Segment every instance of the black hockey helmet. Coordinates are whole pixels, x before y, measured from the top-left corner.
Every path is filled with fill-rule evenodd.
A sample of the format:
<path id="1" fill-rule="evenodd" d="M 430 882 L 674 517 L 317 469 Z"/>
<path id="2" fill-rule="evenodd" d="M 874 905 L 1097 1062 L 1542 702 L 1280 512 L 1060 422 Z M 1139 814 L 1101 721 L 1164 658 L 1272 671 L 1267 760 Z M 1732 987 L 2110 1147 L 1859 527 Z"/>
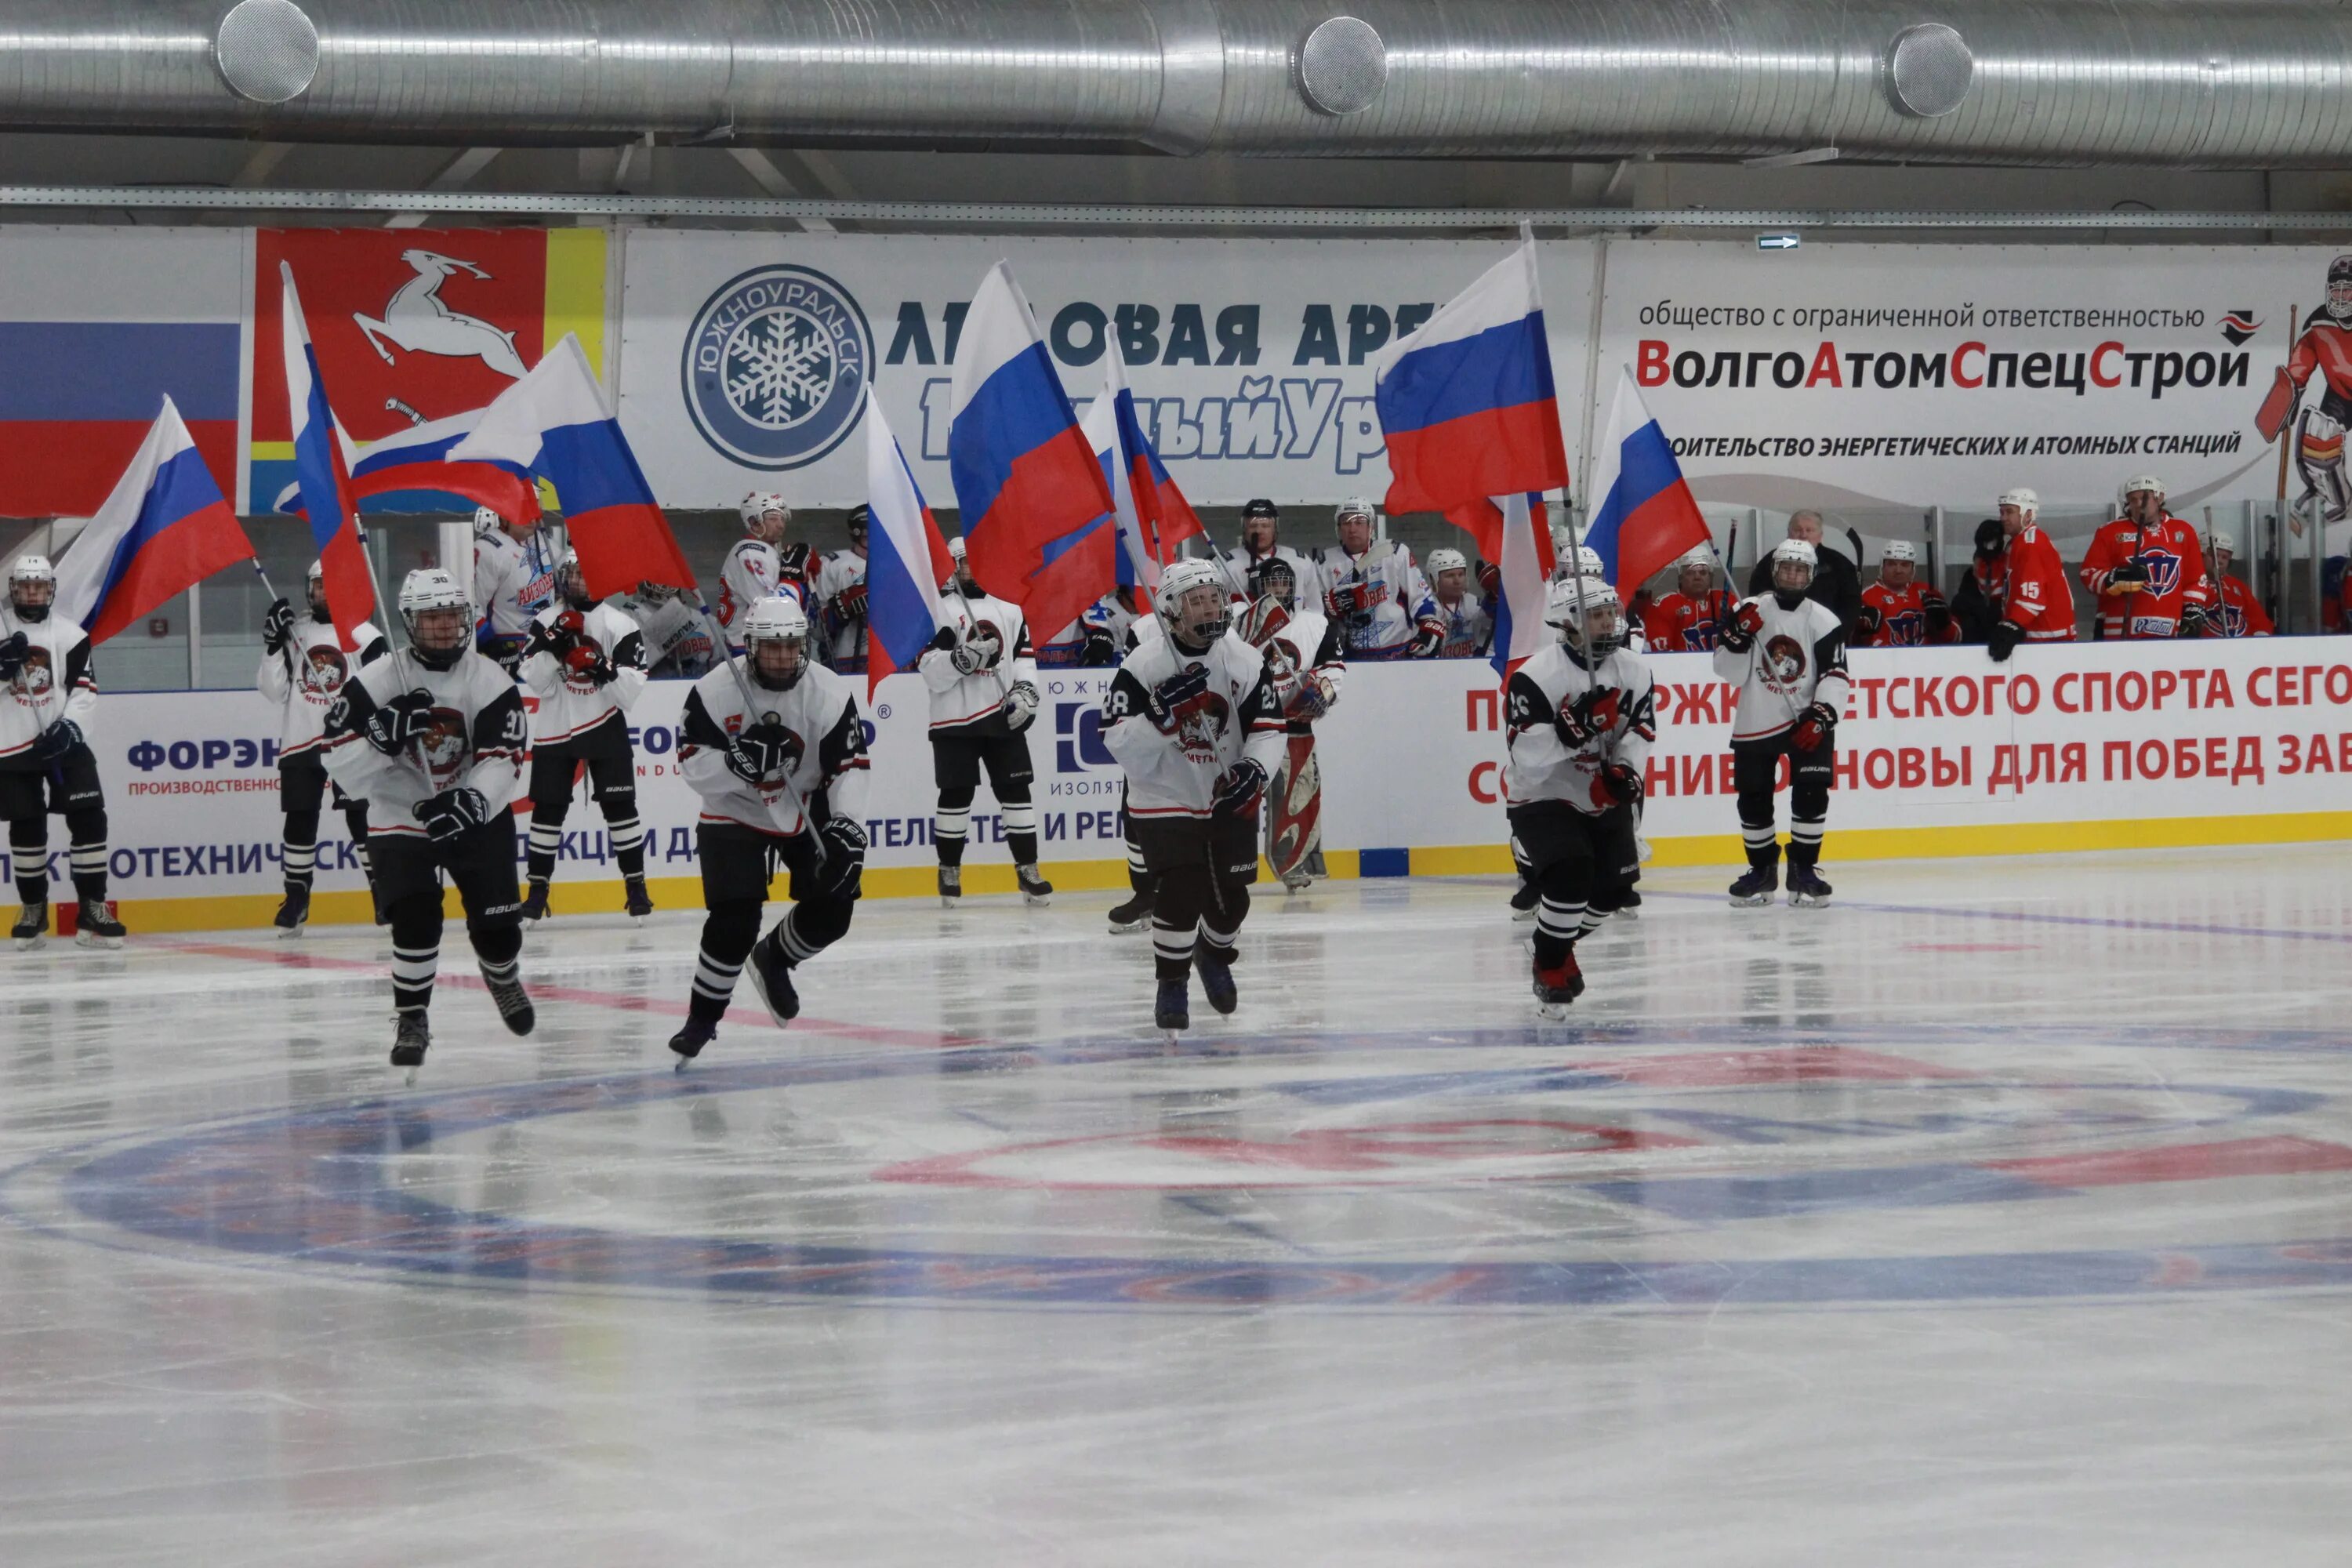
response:
<path id="1" fill-rule="evenodd" d="M 1286 609 L 1296 608 L 1297 581 L 1295 569 L 1288 559 L 1277 554 L 1270 554 L 1254 566 L 1250 574 L 1251 595 L 1253 598 L 1273 597 Z"/>
<path id="2" fill-rule="evenodd" d="M 1279 509 L 1271 499 L 1259 498 L 1247 500 L 1242 510 L 1241 517 L 1244 521 L 1260 518 L 1278 520 L 1280 515 Z"/>

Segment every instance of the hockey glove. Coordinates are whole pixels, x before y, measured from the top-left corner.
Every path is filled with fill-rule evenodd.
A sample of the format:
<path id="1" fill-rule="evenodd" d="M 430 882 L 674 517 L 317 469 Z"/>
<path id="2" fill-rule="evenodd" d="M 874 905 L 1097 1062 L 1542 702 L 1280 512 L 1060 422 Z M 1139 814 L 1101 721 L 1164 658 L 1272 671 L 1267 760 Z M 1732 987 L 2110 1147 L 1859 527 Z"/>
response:
<path id="1" fill-rule="evenodd" d="M 2121 563 L 2114 568 L 2109 576 L 2109 591 L 2116 593 L 2137 593 L 2147 587 L 2151 580 L 2146 563 L 2135 556 Z"/>
<path id="2" fill-rule="evenodd" d="M 462 786 L 446 790 L 415 805 L 414 815 L 425 826 L 431 839 L 437 842 L 448 841 L 488 823 L 492 814 L 487 799 L 478 790 Z"/>
<path id="3" fill-rule="evenodd" d="M 1444 623 L 1432 619 L 1423 619 L 1417 622 L 1415 635 L 1409 651 L 1409 658 L 1424 658 L 1434 657 L 1443 646 L 1444 632 Z"/>
<path id="4" fill-rule="evenodd" d="M 1592 687 L 1562 702 L 1556 721 L 1561 740 L 1571 750 L 1578 749 L 1613 729 L 1619 721 L 1622 693 L 1619 689 Z"/>
<path id="5" fill-rule="evenodd" d="M 1857 612 L 1855 624 L 1858 640 L 1867 640 L 1877 637 L 1885 626 L 1885 615 L 1879 607 L 1865 601 Z"/>
<path id="6" fill-rule="evenodd" d="M 1118 662 L 1118 647 L 1117 639 L 1106 626 L 1089 625 L 1084 627 L 1084 643 L 1079 658 L 1080 667 L 1095 668 L 1111 668 Z"/>
<path id="7" fill-rule="evenodd" d="M 730 739 L 728 752 L 728 767 L 740 779 L 756 785 L 765 782 L 787 763 L 791 735 L 782 724 L 763 721 L 749 725 Z"/>
<path id="8" fill-rule="evenodd" d="M 1300 679 L 1297 691 L 1284 710 L 1286 717 L 1311 721 L 1319 719 L 1328 711 L 1334 699 L 1328 681 L 1309 672 Z"/>
<path id="9" fill-rule="evenodd" d="M 1002 710 L 1006 718 L 1008 729 L 1015 734 L 1022 732 L 1034 721 L 1040 703 L 1038 689 L 1029 681 L 1015 681 L 1011 687 L 1002 703 Z"/>
<path id="10" fill-rule="evenodd" d="M 867 613 L 867 585 L 862 581 L 845 588 L 834 597 L 834 613 L 845 622 L 865 620 Z"/>
<path id="11" fill-rule="evenodd" d="M 0 639 L 0 680 L 14 680 L 29 659 L 30 641 L 26 634 L 20 630 L 4 639 Z"/>
<path id="12" fill-rule="evenodd" d="M 1952 625 L 1951 614 L 1948 602 L 1939 597 L 1927 597 L 1923 600 L 1923 612 L 1927 632 L 1932 640 L 1941 642 L 1950 635 Z"/>
<path id="13" fill-rule="evenodd" d="M 414 741 L 428 733 L 431 727 L 431 696 L 420 689 L 404 693 L 375 710 L 365 721 L 365 734 L 370 745 L 385 756 L 399 754 Z"/>
<path id="14" fill-rule="evenodd" d="M 1343 584 L 1333 587 L 1327 595 L 1327 606 L 1330 615 L 1350 627 L 1362 627 L 1370 619 L 1369 588 L 1363 584 Z"/>
<path id="15" fill-rule="evenodd" d="M 1501 579 L 1499 564 L 1482 561 L 1476 570 L 1476 578 L 1481 593 L 1491 602 L 1501 590 Z"/>
<path id="16" fill-rule="evenodd" d="M 811 549 L 805 541 L 796 541 L 776 546 L 779 584 L 804 584 L 807 580 Z"/>
<path id="17" fill-rule="evenodd" d="M 575 645 L 574 639 L 557 626 L 534 621 L 525 633 L 524 658 L 544 655 L 562 661 Z"/>
<path id="18" fill-rule="evenodd" d="M 1217 782 L 1214 801 L 1215 814 L 1222 817 L 1239 817 L 1254 815 L 1266 783 L 1265 770 L 1256 760 L 1244 757 L 1223 773 Z"/>
<path id="19" fill-rule="evenodd" d="M 2184 603 L 2176 634 L 2180 638 L 2206 637 L 2210 632 L 2210 623 L 2205 606 L 2191 601 Z"/>
<path id="20" fill-rule="evenodd" d="M 1164 734 L 1173 732 L 1177 710 L 1184 703 L 1206 691 L 1208 685 L 1208 671 L 1204 665 L 1191 665 L 1159 683 L 1149 694 L 1146 710 L 1147 716 L 1157 730 Z"/>
<path id="21" fill-rule="evenodd" d="M 35 742 L 36 760 L 45 764 L 58 761 L 67 755 L 83 742 L 83 736 L 77 723 L 68 719 L 60 719 L 43 731 Z"/>
<path id="22" fill-rule="evenodd" d="M 282 653 L 291 643 L 295 617 L 290 604 L 282 597 L 272 601 L 265 615 L 263 630 L 265 647 L 269 654 Z"/>
<path id="23" fill-rule="evenodd" d="M 1636 770 L 1624 762 L 1612 762 L 1598 773 L 1592 781 L 1591 797 L 1596 807 L 1605 810 L 1620 805 L 1639 806 L 1644 795 L 1643 781 Z"/>
<path id="24" fill-rule="evenodd" d="M 1995 622 L 1990 631 L 1989 654 L 1995 662 L 2007 662 L 2018 646 L 2023 639 L 2022 628 L 2011 621 L 2002 619 Z"/>
<path id="25" fill-rule="evenodd" d="M 943 626 L 938 629 L 929 646 L 933 651 L 950 652 L 958 647 L 957 633 L 953 627 Z"/>
<path id="26" fill-rule="evenodd" d="M 1762 631 L 1764 624 L 1761 610 L 1753 601 L 1741 603 L 1735 608 L 1720 635 L 1721 646 L 1735 653 L 1744 654 L 1752 648 L 1756 637 Z"/>
<path id="27" fill-rule="evenodd" d="M 598 688 L 610 684 L 615 677 L 615 670 L 606 657 L 590 643 L 576 643 L 562 655 L 563 665 L 572 674 L 583 677 Z"/>
<path id="28" fill-rule="evenodd" d="M 510 675 L 515 674 L 529 647 L 526 636 L 491 633 L 485 631 L 478 637 L 478 651 L 499 665 Z"/>
<path id="29" fill-rule="evenodd" d="M 869 842 L 861 824 L 845 816 L 835 816 L 827 820 L 818 831 L 825 852 L 820 880 L 826 892 L 840 900 L 856 900 L 862 891 L 862 868 Z"/>
<path id="30" fill-rule="evenodd" d="M 1839 717 L 1835 710 L 1827 703 L 1816 701 L 1804 710 L 1794 729 L 1792 740 L 1795 750 L 1805 752 L 1815 751 L 1828 743 L 1832 737 Z"/>

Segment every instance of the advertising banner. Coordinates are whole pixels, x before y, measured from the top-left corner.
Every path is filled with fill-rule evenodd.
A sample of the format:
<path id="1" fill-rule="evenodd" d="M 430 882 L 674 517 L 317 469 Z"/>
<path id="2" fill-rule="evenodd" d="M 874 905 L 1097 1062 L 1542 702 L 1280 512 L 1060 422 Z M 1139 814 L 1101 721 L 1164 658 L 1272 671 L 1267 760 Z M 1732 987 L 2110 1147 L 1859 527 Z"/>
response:
<path id="1" fill-rule="evenodd" d="M 2260 414 L 2294 342 L 2304 339 L 2303 387 L 2290 429 L 2341 477 L 2341 431 L 2352 410 L 2352 365 L 2336 344 L 2344 330 L 2326 310 L 2330 251 L 2296 247 L 1915 247 L 1835 244 L 1765 253 L 1743 245 L 1629 241 L 1607 246 L 1599 361 L 1603 385 L 1630 367 L 1699 499 L 1773 508 L 1915 509 L 1939 503 L 1987 516 L 2002 489 L 2031 486 L 2051 511 L 2110 511 L 2120 480 L 2146 471 L 2165 481 L 2177 515 L 2197 503 L 2274 498 L 2280 468 Z M 2304 488 L 2291 469 L 2288 500 Z"/>
<path id="2" fill-rule="evenodd" d="M 1066 389 L 1081 411 L 1102 388 L 1107 349 L 1118 346 L 1145 428 L 1184 493 L 1197 504 L 1237 504 L 1260 495 L 1288 503 L 1381 496 L 1389 481 L 1367 360 L 1508 253 L 1506 243 L 1369 240 L 1013 239 L 631 231 L 626 239 L 620 388 L 623 426 L 665 505 L 732 508 L 751 489 L 779 489 L 797 503 L 842 507 L 866 500 L 862 448 L 853 440 L 869 382 L 934 507 L 956 505 L 946 463 L 951 368 L 966 306 L 986 269 L 1008 258 L 1045 335 Z M 1580 396 L 1590 315 L 1592 246 L 1545 246 L 1540 261 L 1548 331 L 1564 401 Z"/>
<path id="3" fill-rule="evenodd" d="M 2352 664 L 2336 644 L 2263 639 L 2170 645 L 2084 644 L 2039 649 L 1996 667 L 1978 649 L 1866 650 L 1854 655 L 1854 695 L 1836 737 L 1839 767 L 1825 858 L 2045 850 L 2124 842 L 2187 843 L 2352 836 L 2344 781 L 2352 772 Z M 279 883 L 275 710 L 255 693 L 203 692 L 106 696 L 89 730 L 109 790 L 116 896 L 127 900 L 275 892 Z M 1326 848 L 1339 851 L 1479 847 L 1498 871 L 1507 832 L 1500 788 L 1504 740 L 1491 668 L 1472 660 L 1353 669 L 1341 701 L 1319 728 Z M 1649 767 L 1645 832 L 1667 863 L 1728 862 L 1738 856 L 1727 738 L 1733 689 L 1716 679 L 1707 655 L 1654 656 L 1661 733 Z M 1102 743 L 1097 715 L 1107 671 L 1041 671 L 1042 709 L 1029 734 L 1045 864 L 1119 860 L 1120 771 Z M 925 693 L 917 676 L 886 679 L 871 710 L 874 782 L 868 824 L 875 868 L 930 866 L 934 793 Z M 633 712 L 650 872 L 656 877 L 691 875 L 697 800 L 677 768 L 677 726 L 688 685 L 655 682 Z M 565 821 L 562 882 L 616 879 L 596 809 L 582 798 Z M 320 859 L 322 889 L 358 889 L 359 865 L 330 812 Z M 971 863 L 1003 863 L 1002 826 L 985 794 L 973 814 Z M 2090 826 L 2122 823 L 2131 833 L 2091 833 Z M 51 875 L 65 876 L 61 840 Z"/>

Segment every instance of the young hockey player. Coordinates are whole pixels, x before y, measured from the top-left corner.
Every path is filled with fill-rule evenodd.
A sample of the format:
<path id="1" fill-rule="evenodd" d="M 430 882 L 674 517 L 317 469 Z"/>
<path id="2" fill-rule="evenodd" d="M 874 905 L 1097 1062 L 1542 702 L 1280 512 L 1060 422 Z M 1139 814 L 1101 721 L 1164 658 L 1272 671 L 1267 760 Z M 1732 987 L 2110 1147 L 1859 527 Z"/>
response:
<path id="1" fill-rule="evenodd" d="M 329 783 L 323 759 L 327 714 L 351 676 L 354 657 L 344 654 L 325 595 L 322 565 L 314 560 L 306 575 L 306 615 L 298 617 L 286 599 L 274 600 L 264 616 L 264 651 L 256 679 L 260 693 L 280 706 L 279 771 L 284 898 L 272 923 L 286 936 L 299 936 L 309 920 L 321 812 L 330 790 L 367 868 L 367 807 Z M 363 667 L 383 657 L 390 645 L 371 624 L 355 628 L 356 663 Z"/>
<path id="2" fill-rule="evenodd" d="M 0 607 L 0 819 L 6 820 L 21 910 L 11 934 L 18 952 L 38 948 L 46 938 L 48 909 L 48 816 L 53 805 L 63 813 L 68 836 L 70 873 L 79 902 L 77 944 L 120 948 L 127 929 L 107 910 L 108 820 L 96 760 L 82 730 L 96 708 L 98 690 L 91 667 L 91 645 L 82 627 L 53 613 L 58 579 L 47 558 L 26 553 L 9 567 L 5 607 Z"/>
<path id="3" fill-rule="evenodd" d="M 1338 627 L 1318 611 L 1299 605 L 1292 564 L 1281 555 L 1268 555 L 1254 569 L 1253 595 L 1238 628 L 1244 640 L 1261 654 L 1276 706 L 1285 721 L 1285 753 L 1270 784 L 1265 847 L 1268 862 L 1287 892 L 1298 892 L 1324 873 L 1320 846 L 1321 783 L 1313 726 L 1337 701 L 1347 672 Z"/>
<path id="4" fill-rule="evenodd" d="M 481 507 L 476 510 L 472 596 L 480 618 L 476 632 L 478 649 L 512 673 L 520 664 L 530 620 L 551 602 L 556 559 L 551 533 L 537 517 L 523 522 L 509 522 L 492 508 Z"/>
<path id="5" fill-rule="evenodd" d="M 1769 593 L 1740 603 L 1721 636 L 1713 660 L 1717 678 L 1738 686 L 1731 745 L 1738 814 L 1750 868 L 1728 889 L 1732 902 L 1744 906 L 1769 905 L 1780 885 L 1774 795 L 1779 758 L 1789 757 L 1791 781 L 1788 887 L 1791 906 L 1825 905 L 1832 890 L 1817 871 L 1834 770 L 1833 735 L 1849 688 L 1845 652 L 1846 628 L 1836 611 L 1808 595 L 1817 561 L 1813 545 L 1792 538 L 1777 546 L 1770 555 Z"/>
<path id="6" fill-rule="evenodd" d="M 1534 941 L 1534 993 L 1545 1016 L 1558 1018 L 1586 987 L 1574 949 L 1579 940 L 1612 909 L 1639 872 L 1634 813 L 1643 796 L 1645 763 L 1656 733 L 1653 674 L 1623 644 L 1624 613 L 1614 591 L 1598 577 L 1556 583 L 1549 590 L 1544 616 L 1559 639 L 1525 660 L 1507 686 L 1507 793 L 1513 851 L 1539 896 Z"/>
<path id="7" fill-rule="evenodd" d="M 328 715 L 325 764 L 331 779 L 369 807 L 370 853 L 391 929 L 396 1026 L 391 1065 L 412 1069 L 421 1066 L 431 1041 L 427 1015 L 436 977 L 444 923 L 441 872 L 457 888 L 482 978 L 506 1026 L 518 1037 L 531 1033 L 536 1015 L 518 974 L 521 938 L 511 808 L 529 736 L 520 689 L 502 668 L 473 649 L 473 608 L 467 594 L 446 571 L 422 568 L 406 575 L 397 601 L 410 645 L 352 675 Z"/>
<path id="8" fill-rule="evenodd" d="M 960 537 L 948 544 L 956 566 L 950 591 L 940 595 L 940 612 L 950 618 L 916 666 L 930 692 L 930 731 L 938 798 L 934 837 L 939 861 L 938 889 L 944 905 L 953 907 L 961 895 L 961 875 L 972 804 L 984 768 L 999 805 L 1021 892 L 1029 904 L 1045 904 L 1054 889 L 1038 867 L 1038 829 L 1032 795 L 1034 769 L 1024 731 L 1034 719 L 1040 700 L 1027 625 L 1020 607 L 986 595 L 971 577 Z"/>
<path id="9" fill-rule="evenodd" d="M 703 798 L 697 838 L 707 910 L 687 1023 L 668 1042 L 673 1053 L 690 1060 L 711 1042 L 744 967 L 777 1026 L 786 1026 L 801 1010 L 791 972 L 846 934 L 860 891 L 866 843 L 863 813 L 870 773 L 855 682 L 814 663 L 806 613 L 793 598 L 779 595 L 761 600 L 738 619 L 747 653 L 699 679 L 688 697 L 681 726 L 679 762 L 688 783 Z M 759 927 L 773 873 L 786 871 L 793 909 L 762 937 Z"/>
<path id="10" fill-rule="evenodd" d="M 614 863 L 624 878 L 626 913 L 635 920 L 649 917 L 655 910 L 646 883 L 644 834 L 636 808 L 636 767 L 626 716 L 646 683 L 644 641 L 638 627 L 623 611 L 588 595 L 577 554 L 567 550 L 556 576 L 557 602 L 533 619 L 520 674 L 539 700 L 532 721 L 533 745 L 529 790 L 532 816 L 528 838 L 528 887 L 520 915 L 526 921 L 542 921 L 577 774 L 583 770 L 606 827 Z"/>

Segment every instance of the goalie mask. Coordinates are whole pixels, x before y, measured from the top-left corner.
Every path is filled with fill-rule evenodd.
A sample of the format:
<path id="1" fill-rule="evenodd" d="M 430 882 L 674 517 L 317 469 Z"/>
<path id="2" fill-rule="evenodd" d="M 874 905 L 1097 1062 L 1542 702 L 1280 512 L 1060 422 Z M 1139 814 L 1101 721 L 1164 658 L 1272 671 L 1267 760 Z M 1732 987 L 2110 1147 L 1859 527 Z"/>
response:
<path id="1" fill-rule="evenodd" d="M 757 601 L 745 618 L 743 636 L 746 660 L 753 679 L 764 689 L 786 692 L 794 687 L 807 667 L 808 619 L 801 605 L 788 595 L 772 595 Z"/>
<path id="2" fill-rule="evenodd" d="M 1282 556 L 1268 556 L 1251 569 L 1250 576 L 1252 599 L 1271 598 L 1286 611 L 1294 611 L 1297 608 L 1296 573 L 1290 562 Z"/>
<path id="3" fill-rule="evenodd" d="M 1230 612 L 1223 582 L 1215 566 L 1203 560 L 1180 560 L 1164 570 L 1155 605 L 1163 631 L 1179 645 L 1199 652 L 1215 644 L 1230 628 Z"/>
<path id="4" fill-rule="evenodd" d="M 464 656 L 473 633 L 473 615 L 468 595 L 447 572 L 435 567 L 409 572 L 399 593 L 398 608 L 409 637 L 413 656 L 426 668 L 445 671 L 455 667 Z"/>
<path id="5" fill-rule="evenodd" d="M 1544 620 L 1555 629 L 1562 645 L 1595 658 L 1607 655 L 1624 646 L 1623 608 L 1613 588 L 1597 578 L 1568 579 L 1554 584 L 1547 598 Z"/>
<path id="6" fill-rule="evenodd" d="M 2339 322 L 2352 321 L 2352 255 L 2338 256 L 2330 263 L 2326 277 L 2326 308 L 2330 316 Z"/>
<path id="7" fill-rule="evenodd" d="M 9 569 L 7 591 L 11 609 L 18 618 L 31 625 L 47 620 L 55 599 L 57 578 L 50 560 L 36 552 L 18 556 Z"/>

